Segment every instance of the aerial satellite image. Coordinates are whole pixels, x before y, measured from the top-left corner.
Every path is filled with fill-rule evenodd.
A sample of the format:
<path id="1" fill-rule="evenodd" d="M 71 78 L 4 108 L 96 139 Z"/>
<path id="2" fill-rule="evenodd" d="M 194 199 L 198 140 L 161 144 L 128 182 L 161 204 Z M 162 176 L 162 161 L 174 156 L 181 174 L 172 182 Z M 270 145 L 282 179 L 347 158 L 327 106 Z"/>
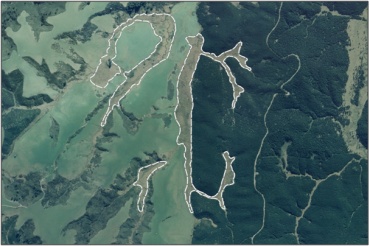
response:
<path id="1" fill-rule="evenodd" d="M 1 244 L 158 244 L 281 244 L 368 244 L 368 2 L 145 2 L 35 2 L 1 1 Z"/>

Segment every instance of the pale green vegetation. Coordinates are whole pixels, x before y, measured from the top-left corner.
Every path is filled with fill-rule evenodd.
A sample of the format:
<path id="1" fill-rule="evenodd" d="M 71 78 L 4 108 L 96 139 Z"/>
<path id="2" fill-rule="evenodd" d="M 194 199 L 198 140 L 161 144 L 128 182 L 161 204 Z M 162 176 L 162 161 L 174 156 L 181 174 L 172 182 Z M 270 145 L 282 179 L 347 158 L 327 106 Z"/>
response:
<path id="1" fill-rule="evenodd" d="M 137 203 L 138 211 L 143 212 L 144 207 L 145 203 L 145 199 L 148 193 L 149 187 L 149 181 L 152 175 L 159 169 L 164 167 L 167 163 L 168 162 L 162 161 L 154 163 L 153 163 L 139 169 L 137 179 L 134 183 L 135 186 L 137 186 L 141 189 Z"/>
<path id="2" fill-rule="evenodd" d="M 168 161 L 168 165 L 166 169 L 153 176 L 153 186 L 154 190 L 153 199 L 155 206 L 155 214 L 150 225 L 153 229 L 149 232 L 144 234 L 143 243 L 150 244 L 175 243 L 184 244 L 191 243 L 192 237 L 192 230 L 195 222 L 194 217 L 190 214 L 187 206 L 184 200 L 184 191 L 186 184 L 186 177 L 184 167 L 183 147 L 179 147 L 173 155 L 173 159 Z M 187 3 L 178 3 L 172 10 L 172 16 L 176 19 L 177 31 L 169 59 L 165 63 L 170 62 L 174 64 L 181 63 L 185 58 L 188 51 L 188 46 L 185 37 L 195 35 L 201 30 L 195 14 L 196 6 L 196 2 L 189 2 Z M 178 127 L 173 118 L 171 137 L 174 136 L 172 142 L 176 139 L 178 132 Z M 177 72 L 172 78 L 175 82 L 181 67 L 179 66 L 176 71 Z M 176 106 L 177 100 L 175 95 L 172 101 Z M 168 109 L 173 115 L 173 109 L 169 108 Z"/>
<path id="3" fill-rule="evenodd" d="M 140 118 L 145 116 L 153 111 L 152 106 L 163 101 L 161 109 L 161 112 L 165 112 L 167 111 L 170 113 L 173 109 L 168 110 L 167 108 L 175 103 L 161 98 L 166 97 L 167 91 L 167 77 L 172 71 L 174 64 L 166 61 L 160 64 L 159 64 L 157 69 L 153 69 L 149 71 L 143 79 L 139 87 L 134 87 L 130 92 L 125 98 L 120 101 L 121 105 L 125 107 L 127 111 L 131 112 L 135 112 L 135 115 Z M 145 98 L 145 100 L 141 99 Z"/>
<path id="4" fill-rule="evenodd" d="M 33 219 L 35 224 L 35 234 L 40 236 L 46 244 L 73 244 L 74 242 L 73 238 L 61 234 L 62 228 L 70 221 L 84 213 L 86 204 L 93 194 L 92 191 L 87 191 L 83 188 L 79 188 L 72 193 L 67 205 L 58 205 L 54 207 L 46 209 L 42 206 L 40 202 L 36 202 L 27 208 L 21 208 L 15 228 L 19 229 L 22 224 L 28 219 Z M 3 207 L 3 213 L 10 214 L 18 211 L 11 208 Z"/>
<path id="5" fill-rule="evenodd" d="M 129 71 L 141 61 L 148 57 L 151 53 L 155 51 L 156 44 L 160 41 L 159 37 L 155 35 L 153 30 L 149 23 L 145 22 L 133 22 L 135 23 L 128 27 L 123 30 L 120 38 L 117 42 L 116 46 L 117 50 L 117 57 L 113 60 L 125 71 Z"/>
<path id="6" fill-rule="evenodd" d="M 114 25 L 114 18 L 110 15 L 103 15 L 105 16 L 100 16 L 96 17 L 90 21 L 95 25 L 98 26 L 98 29 L 106 32 L 111 33 L 113 32 L 115 28 L 113 27 Z"/>
<path id="7" fill-rule="evenodd" d="M 48 86 L 47 82 L 45 78 L 37 75 L 37 70 L 33 67 L 27 62 L 18 55 L 16 51 L 13 51 L 9 59 L 2 63 L 2 68 L 7 74 L 14 70 L 18 69 L 22 72 L 24 76 L 23 95 L 24 97 L 28 97 L 36 95 L 42 92 L 49 95 L 51 98 L 55 98 L 57 92 Z"/>
<path id="8" fill-rule="evenodd" d="M 66 11 L 61 14 L 47 18 L 47 22 L 55 26 L 49 31 L 40 33 L 39 42 L 34 37 L 34 33 L 26 20 L 27 14 L 24 10 L 18 18 L 21 27 L 17 32 L 8 27 L 5 32 L 14 40 L 19 52 L 13 51 L 10 58 L 3 63 L 3 68 L 7 74 L 18 67 L 24 75 L 24 95 L 28 96 L 43 92 L 49 94 L 55 100 L 51 106 L 45 106 L 38 120 L 16 141 L 11 155 L 3 161 L 2 167 L 10 176 L 25 175 L 32 171 L 39 172 L 47 183 L 51 180 L 55 172 L 69 180 L 79 178 L 85 171 L 90 170 L 91 161 L 97 149 L 97 145 L 104 150 L 100 154 L 101 159 L 92 171 L 88 188 L 81 186 L 71 190 L 65 204 L 43 207 L 40 200 L 26 208 L 3 207 L 3 213 L 7 215 L 19 215 L 16 228 L 20 228 L 27 219 L 32 219 L 35 224 L 34 234 L 39 236 L 46 244 L 74 244 L 75 230 L 61 231 L 67 224 L 83 215 L 87 204 L 98 188 L 109 188 L 116 176 L 125 172 L 134 157 L 144 158 L 146 153 L 156 152 L 168 162 L 165 167 L 151 176 L 154 194 L 144 199 L 153 201 L 155 214 L 150 223 L 151 230 L 144 233 L 142 243 L 191 243 L 194 218 L 188 211 L 183 194 L 186 183 L 184 168 L 183 148 L 176 145 L 176 139 L 179 129 L 175 121 L 173 112 L 177 102 L 176 93 L 168 99 L 168 83 L 171 79 L 176 91 L 177 78 L 188 50 L 185 36 L 196 35 L 200 30 L 195 14 L 196 3 L 179 3 L 172 10 L 177 26 L 177 30 L 169 58 L 147 74 L 140 85 L 134 88 L 120 103 L 126 112 L 132 113 L 140 122 L 135 133 L 129 132 L 123 122 L 118 107 L 112 111 L 112 125 L 108 132 L 117 135 L 112 139 L 99 141 L 105 129 L 99 125 L 108 103 L 102 103 L 103 107 L 95 112 L 97 105 L 106 97 L 112 94 L 117 87 L 125 78 L 120 75 L 115 77 L 105 89 L 99 89 L 90 83 L 89 79 L 99 62 L 99 58 L 105 54 L 109 36 L 104 38 L 102 32 L 112 33 L 114 20 L 109 15 L 97 17 L 92 20 L 100 32 L 93 32 L 90 41 L 71 43 L 69 39 L 54 39 L 58 34 L 82 28 L 90 15 L 104 9 L 107 2 L 92 2 L 79 11 L 79 3 L 67 2 Z M 121 63 L 129 69 L 152 52 L 159 40 L 148 23 L 136 23 L 124 31 L 117 45 L 118 56 L 116 61 Z M 80 55 L 87 64 L 86 72 L 72 83 L 68 84 L 61 94 L 49 86 L 44 78 L 37 75 L 37 70 L 21 57 L 29 56 L 41 65 L 43 58 L 48 65 L 51 73 L 58 71 L 56 62 L 62 61 L 77 70 L 81 67 L 69 59 L 66 54 L 72 54 L 71 48 Z M 132 203 L 136 204 L 137 200 L 131 199 L 90 242 L 103 244 L 113 242 L 121 224 L 129 217 L 129 209 Z M 52 117 L 57 122 L 60 128 L 57 142 L 51 138 L 49 131 Z M 18 204 L 3 198 L 4 205 L 17 206 Z M 169 115 L 169 122 L 165 123 L 163 119 L 155 115 Z M 170 31 L 163 36 L 170 37 L 173 26 L 167 23 Z M 168 55 L 160 53 L 159 59 Z M 167 39 L 165 45 L 167 50 L 169 44 Z M 124 56 L 131 58 L 121 60 Z"/>
<path id="9" fill-rule="evenodd" d="M 18 174 L 26 174 L 31 170 L 35 171 L 50 170 L 59 153 L 62 149 L 68 138 L 72 134 L 83 125 L 83 121 L 87 113 L 93 109 L 98 100 L 94 92 L 92 87 L 86 86 L 90 84 L 87 82 L 84 84 L 75 84 L 61 99 L 58 104 L 47 113 L 29 130 L 15 144 L 12 156 L 16 156 L 16 158 L 9 158 L 3 161 L 2 167 L 13 175 Z M 58 143 L 54 145 L 52 140 L 49 135 L 50 115 L 60 124 L 60 135 Z M 75 162 L 67 162 L 67 165 L 76 166 Z M 37 138 L 37 144 L 34 143 Z"/>

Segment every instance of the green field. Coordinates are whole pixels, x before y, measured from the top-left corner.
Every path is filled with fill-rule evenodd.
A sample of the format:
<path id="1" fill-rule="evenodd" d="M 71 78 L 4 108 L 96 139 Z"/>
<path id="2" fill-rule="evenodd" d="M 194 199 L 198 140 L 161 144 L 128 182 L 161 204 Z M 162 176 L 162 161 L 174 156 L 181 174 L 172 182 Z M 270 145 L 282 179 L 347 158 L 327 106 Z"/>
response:
<path id="1" fill-rule="evenodd" d="M 135 22 L 130 26 L 126 27 L 122 32 L 120 37 L 116 44 L 116 49 L 117 55 L 114 61 L 119 66 L 125 70 L 123 71 L 128 71 L 132 69 L 140 62 L 146 58 L 149 57 L 152 52 L 154 52 L 156 44 L 160 42 L 160 38 L 155 35 L 153 30 L 149 23 L 145 22 Z"/>
<path id="2" fill-rule="evenodd" d="M 2 209 L 2 244 L 103 244 L 300 244 L 368 244 L 368 106 L 367 2 L 49 2 L 2 2 L 2 85 L 1 89 L 2 113 L 1 199 Z M 193 190 L 190 197 L 191 213 L 184 194 L 188 179 L 184 163 L 185 146 L 177 144 L 180 129 L 176 120 L 192 127 L 182 131 L 191 157 Z M 224 208 L 212 197 L 222 184 L 225 164 L 221 154 L 226 151 L 236 159 L 232 166 L 236 178 L 222 193 Z M 149 177 L 142 212 L 137 206 L 141 189 L 135 185 L 140 171 L 149 164 L 167 162 Z M 239 42 L 243 43 L 239 52 L 253 71 L 245 70 L 235 58 L 227 58 L 221 66 L 214 57 L 234 47 Z M 233 92 L 230 83 L 230 71 L 244 91 L 239 97 L 235 108 L 230 108 Z M 184 80 L 192 75 L 192 83 L 186 84 L 183 108 L 174 114 L 178 101 L 178 90 L 184 92 Z M 111 65 L 112 60 L 123 70 L 110 81 L 92 81 L 107 87 L 94 86 L 90 78 L 109 77 L 119 70 Z M 140 17 L 121 31 L 120 27 L 136 15 L 167 14 L 175 20 L 176 33 L 171 18 L 162 16 Z M 191 53 L 187 37 L 204 38 L 203 52 L 194 44 Z M 151 60 L 130 73 L 126 73 L 151 56 Z M 141 17 L 154 21 L 156 31 Z M 102 74 L 95 77 L 98 66 Z"/>

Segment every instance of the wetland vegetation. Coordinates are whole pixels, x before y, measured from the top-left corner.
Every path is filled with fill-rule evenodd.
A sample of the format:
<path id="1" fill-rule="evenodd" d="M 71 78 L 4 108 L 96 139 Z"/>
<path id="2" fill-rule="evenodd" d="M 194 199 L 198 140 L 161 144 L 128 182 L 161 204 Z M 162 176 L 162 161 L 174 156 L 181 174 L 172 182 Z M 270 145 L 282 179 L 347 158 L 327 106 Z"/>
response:
<path id="1" fill-rule="evenodd" d="M 368 244 L 368 97 L 367 50 L 368 2 L 79 2 L 2 2 L 2 85 L 1 89 L 2 129 L 2 244 L 296 244 Z M 222 195 L 226 209 L 221 208 L 217 200 L 207 198 L 205 194 L 213 196 L 226 181 L 222 180 L 225 169 L 224 150 L 234 159 L 235 183 L 226 187 Z M 248 71 L 231 57 L 224 59 L 229 71 L 212 58 L 234 47 L 241 40 L 240 54 L 248 59 L 246 63 L 253 71 Z M 140 169 L 157 162 L 168 163 L 152 173 L 143 173 L 140 182 L 148 194 L 140 197 L 140 188 L 134 185 Z M 97 79 L 102 88 L 96 87 L 91 79 L 98 69 L 100 61 L 108 77 L 119 71 L 110 81 Z M 228 76 L 231 71 L 238 85 L 245 89 L 232 109 L 233 89 Z M 121 33 L 113 30 L 138 14 L 142 14 L 139 19 L 154 24 L 136 22 Z M 108 49 L 108 39 L 113 36 L 112 43 L 117 41 L 117 60 L 113 59 L 115 46 Z M 151 54 L 150 58 L 128 73 L 125 73 Z M 145 209 L 138 211 L 138 201 Z M 147 188 L 144 178 L 150 176 Z M 206 58 L 205 52 L 216 53 Z"/>

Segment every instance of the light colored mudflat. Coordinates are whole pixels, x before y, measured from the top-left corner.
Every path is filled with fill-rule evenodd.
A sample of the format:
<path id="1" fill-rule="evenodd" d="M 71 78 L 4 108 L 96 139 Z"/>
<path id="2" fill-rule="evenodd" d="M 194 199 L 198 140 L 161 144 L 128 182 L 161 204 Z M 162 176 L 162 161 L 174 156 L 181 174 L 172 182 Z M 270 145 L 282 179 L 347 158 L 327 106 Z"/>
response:
<path id="1" fill-rule="evenodd" d="M 193 184 L 191 175 L 192 151 L 192 111 L 194 106 L 193 102 L 192 89 L 191 85 L 194 73 L 202 51 L 202 47 L 204 40 L 200 34 L 199 35 L 186 37 L 186 39 L 191 48 L 190 49 L 179 74 L 177 86 L 177 98 L 178 102 L 175 109 L 175 119 L 180 128 L 179 134 L 176 141 L 178 145 L 183 145 L 185 148 L 184 155 L 185 161 L 184 166 L 187 178 L 187 184 L 184 193 L 186 202 L 191 213 L 193 212 L 191 204 L 191 193 L 196 190 Z"/>
<path id="2" fill-rule="evenodd" d="M 368 99 L 368 80 L 367 82 L 368 74 L 368 26 L 368 8 L 365 8 L 361 16 L 365 20 L 350 19 L 347 28 L 347 32 L 350 39 L 350 44 L 347 48 L 349 59 L 349 65 L 347 71 L 348 79 L 345 87 L 345 91 L 342 96 L 343 101 L 342 106 L 345 110 L 342 114 L 342 117 L 346 119 L 350 123 L 343 125 L 339 122 L 333 119 L 333 122 L 337 123 L 341 129 L 342 136 L 347 146 L 349 152 L 356 154 L 367 160 L 367 150 L 360 142 L 357 136 L 357 125 L 360 118 L 365 104 Z M 325 6 L 321 6 L 321 11 L 319 15 L 325 15 L 327 11 L 336 16 L 343 16 L 335 10 L 331 11 Z M 357 88 L 360 86 L 357 79 L 358 75 L 361 70 L 365 79 L 364 84 L 361 88 Z M 358 93 L 358 103 L 357 105 L 352 102 L 357 95 L 355 94 Z"/>
<path id="3" fill-rule="evenodd" d="M 237 60 L 242 68 L 247 70 L 250 71 L 252 70 L 246 63 L 248 59 L 240 54 L 240 50 L 243 44 L 240 40 L 233 48 L 229 50 L 224 52 L 217 56 L 216 54 L 207 52 L 203 52 L 202 54 L 220 63 L 224 68 L 225 69 L 228 76 L 233 89 L 233 94 L 232 109 L 234 109 L 236 105 L 237 100 L 244 91 L 244 88 L 237 84 L 235 76 L 232 73 L 230 67 L 226 64 L 225 60 L 229 57 L 231 57 Z"/>
<path id="4" fill-rule="evenodd" d="M 113 61 L 112 62 L 112 58 L 106 55 L 102 57 L 96 71 L 91 79 L 92 82 L 97 86 L 101 88 L 105 87 L 110 81 L 114 79 L 115 76 L 120 74 L 121 70 L 119 66 Z"/>
<path id="5" fill-rule="evenodd" d="M 116 75 L 121 74 L 124 76 L 124 80 L 116 89 L 110 99 L 108 108 L 101 122 L 101 126 L 105 126 L 107 118 L 112 111 L 114 107 L 119 105 L 120 101 L 129 93 L 134 86 L 139 86 L 144 77 L 149 71 L 168 58 L 171 50 L 176 31 L 176 23 L 173 17 L 168 14 L 142 14 L 136 16 L 117 27 L 108 42 L 108 47 L 104 56 L 102 56 L 94 74 L 90 78 L 91 83 L 100 88 L 104 88 L 113 80 Z M 251 71 L 251 69 L 246 63 L 248 59 L 240 54 L 240 50 L 242 46 L 242 42 L 238 42 L 235 47 L 218 55 L 203 51 L 204 37 L 199 33 L 195 36 L 187 36 L 186 40 L 189 46 L 191 47 L 183 64 L 177 80 L 177 103 L 174 114 L 176 121 L 180 128 L 179 134 L 176 140 L 177 144 L 185 147 L 184 155 L 185 161 L 184 166 L 186 175 L 187 183 L 184 193 L 186 202 L 191 213 L 193 212 L 190 199 L 192 191 L 194 191 L 208 198 L 218 200 L 222 209 L 226 210 L 222 196 L 225 187 L 233 184 L 235 175 L 231 167 L 232 159 L 230 166 L 226 165 L 225 173 L 218 193 L 212 197 L 195 188 L 192 181 L 192 170 L 191 166 L 192 158 L 192 111 L 194 106 L 193 101 L 191 83 L 201 54 L 221 64 L 226 71 L 233 89 L 233 101 L 231 106 L 234 110 L 238 98 L 245 90 L 235 82 L 236 80 L 225 60 L 229 57 L 236 59 L 242 68 Z M 125 71 L 113 61 L 117 55 L 117 42 L 125 28 L 130 26 L 137 21 L 148 22 L 151 26 L 155 35 L 159 37 L 160 41 L 156 46 L 154 51 L 146 58 L 141 61 L 133 68 L 129 71 Z M 143 199 L 140 206 L 138 205 L 139 211 L 142 211 L 143 203 Z M 230 158 L 227 153 L 224 158 Z"/>
<path id="6" fill-rule="evenodd" d="M 117 27 L 108 41 L 108 47 L 106 50 L 106 54 L 101 57 L 98 65 L 94 73 L 90 78 L 91 83 L 100 88 L 105 88 L 113 78 L 117 75 L 121 73 L 129 73 L 132 69 L 129 71 L 125 71 L 115 63 L 115 59 L 117 56 L 117 43 L 120 39 L 124 30 L 129 27 L 130 27 L 137 22 L 146 22 L 150 24 L 153 31 L 155 35 L 161 38 L 161 41 L 157 44 L 156 49 L 158 45 L 163 39 L 159 36 L 151 23 L 155 21 L 153 20 L 151 22 L 145 18 L 145 15 L 136 15 L 136 16 L 128 20 Z M 155 49 L 149 56 L 138 63 L 137 66 L 153 55 Z M 109 59 L 111 62 L 111 66 L 107 66 Z M 165 15 L 155 15 L 159 18 Z"/>
<path id="7" fill-rule="evenodd" d="M 349 58 L 349 64 L 347 72 L 348 78 L 345 89 L 345 92 L 342 97 L 343 101 L 342 107 L 347 110 L 341 115 L 350 123 L 344 126 L 340 124 L 343 138 L 350 152 L 357 154 L 367 160 L 367 151 L 363 145 L 359 141 L 356 133 L 358 121 L 361 117 L 364 106 L 368 98 L 367 94 L 368 90 L 368 80 L 367 82 L 368 74 L 368 46 L 367 48 L 368 40 L 368 25 L 367 21 L 368 17 L 367 15 L 368 7 L 364 11 L 362 16 L 365 20 L 350 19 L 348 23 L 347 32 L 350 39 L 350 46 L 347 47 Z M 357 88 L 360 86 L 357 78 L 360 70 L 363 71 L 365 80 L 362 88 Z M 358 105 L 351 103 L 356 95 L 356 90 L 358 90 Z"/>
<path id="8" fill-rule="evenodd" d="M 120 101 L 129 93 L 134 86 L 139 86 L 145 75 L 152 69 L 168 58 L 176 32 L 176 24 L 174 19 L 171 15 L 165 14 L 149 14 L 151 15 L 141 14 L 143 15 L 138 15 L 121 25 L 125 27 L 130 25 L 136 21 L 141 21 L 150 23 L 155 34 L 160 37 L 161 41 L 156 46 L 154 51 L 145 59 L 141 61 L 133 68 L 129 71 L 124 71 L 120 68 L 122 74 L 125 78 L 123 82 L 118 86 L 109 101 L 109 105 L 105 115 L 102 120 L 101 126 L 105 126 L 107 118 L 115 106 L 118 106 Z M 116 50 L 115 45 L 111 45 L 111 40 L 107 49 L 106 56 L 112 57 L 112 63 L 114 63 L 114 59 L 116 55 Z M 94 73 L 90 80 L 93 84 L 100 88 L 106 87 L 110 81 L 114 78 L 114 76 L 106 81 L 99 82 L 99 84 L 96 84 L 94 79 L 96 75 Z M 117 41 L 119 37 L 115 38 L 117 31 L 115 32 L 110 39 Z M 98 71 L 102 63 L 101 60 L 96 71 Z M 119 30 L 119 28 L 115 30 Z"/>
<path id="9" fill-rule="evenodd" d="M 211 196 L 208 195 L 201 191 L 197 190 L 195 191 L 199 194 L 209 199 L 217 200 L 218 201 L 221 208 L 226 212 L 226 208 L 224 203 L 223 194 L 226 187 L 234 184 L 235 177 L 235 173 L 232 167 L 232 163 L 235 161 L 235 157 L 230 157 L 229 153 L 230 152 L 226 151 L 222 153 L 222 155 L 225 161 L 225 169 L 223 177 L 218 191 L 215 195 Z"/>
<path id="10" fill-rule="evenodd" d="M 133 96 L 134 90 L 120 103 L 124 102 L 127 110 L 132 112 L 133 110 L 128 109 L 128 102 L 135 102 L 142 107 L 150 108 L 153 103 L 149 104 L 151 95 L 158 94 L 162 89 L 156 85 L 156 81 L 160 80 L 165 82 L 171 80 L 174 86 L 174 96 L 169 107 L 166 107 L 166 111 L 172 115 L 172 122 L 169 130 L 159 138 L 166 138 L 176 151 L 172 154 L 163 148 L 162 142 L 160 148 L 157 152 L 166 155 L 169 164 L 166 168 L 155 174 L 153 181 L 153 196 L 150 198 L 154 205 L 155 214 L 150 225 L 152 231 L 144 233 L 142 244 L 191 244 L 195 218 L 189 211 L 188 207 L 184 199 L 184 190 L 186 186 L 186 176 L 183 164 L 184 160 L 183 154 L 184 148 L 177 145 L 173 146 L 173 141 L 178 134 L 179 128 L 174 119 L 174 108 L 177 104 L 176 89 L 177 78 L 190 47 L 189 47 L 185 38 L 188 36 L 194 36 L 201 30 L 195 13 L 198 3 L 196 2 L 182 2 L 176 4 L 170 11 L 171 15 L 175 18 L 177 30 L 170 57 L 157 68 L 151 71 L 143 80 L 139 90 L 140 94 Z M 144 86 L 151 83 L 152 93 L 143 93 Z M 161 100 L 159 96 L 155 96 L 159 99 L 155 105 L 164 105 L 161 103 L 169 100 Z M 167 83 L 162 91 L 167 95 Z M 165 74 L 162 76 L 158 76 L 159 73 Z M 147 98 L 144 100 L 139 98 Z"/>
<path id="11" fill-rule="evenodd" d="M 204 42 L 204 37 L 199 33 L 195 36 L 189 36 L 186 39 L 191 48 L 180 72 L 177 85 L 177 95 L 178 103 L 175 109 L 175 118 L 180 128 L 180 131 L 177 139 L 177 143 L 185 147 L 184 155 L 185 159 L 184 167 L 187 175 L 187 185 L 184 193 L 187 204 L 191 213 L 193 212 L 191 204 L 191 193 L 195 191 L 199 194 L 210 199 L 214 199 L 218 200 L 222 209 L 226 210 L 222 196 L 225 187 L 232 184 L 235 176 L 231 166 L 226 168 L 221 184 L 219 192 L 214 196 L 210 196 L 203 192 L 196 189 L 193 184 L 192 179 L 192 112 L 194 105 L 191 85 L 196 67 L 201 55 L 203 55 L 221 64 L 226 71 L 233 89 L 233 96 L 232 109 L 234 109 L 238 98 L 244 89 L 236 83 L 236 79 L 232 73 L 230 68 L 225 61 L 228 57 L 232 57 L 238 61 L 242 68 L 251 71 L 251 68 L 246 63 L 248 59 L 240 54 L 240 49 L 242 45 L 242 42 L 238 42 L 235 47 L 218 55 L 213 53 L 205 52 L 202 49 Z"/>
<path id="12" fill-rule="evenodd" d="M 222 155 L 225 161 L 225 169 L 223 177 L 220 185 L 219 190 L 216 195 L 212 196 L 215 198 L 219 201 L 220 207 L 225 210 L 226 210 L 225 204 L 224 203 L 223 194 L 226 187 L 234 184 L 235 177 L 235 173 L 233 169 L 232 164 L 235 160 L 235 157 L 230 157 L 229 153 L 228 151 L 224 151 Z"/>
<path id="13" fill-rule="evenodd" d="M 144 167 L 141 167 L 138 172 L 137 180 L 132 185 L 137 186 L 141 188 L 141 192 L 140 192 L 137 204 L 137 207 L 140 212 L 143 212 L 144 207 L 145 203 L 145 199 L 148 192 L 149 186 L 149 179 L 154 172 L 160 168 L 161 168 L 167 164 L 167 162 L 165 161 L 161 161 L 154 163 Z"/>

